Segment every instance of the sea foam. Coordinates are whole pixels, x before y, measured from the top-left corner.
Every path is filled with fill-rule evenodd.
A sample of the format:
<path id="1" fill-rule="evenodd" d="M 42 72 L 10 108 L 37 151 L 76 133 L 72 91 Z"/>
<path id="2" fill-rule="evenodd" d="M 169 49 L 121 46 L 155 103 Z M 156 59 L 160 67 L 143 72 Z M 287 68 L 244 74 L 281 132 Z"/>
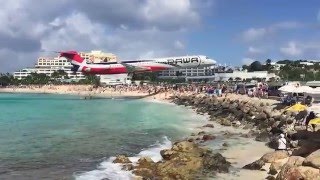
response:
<path id="1" fill-rule="evenodd" d="M 116 164 L 111 162 L 116 158 L 114 157 L 110 157 L 109 159 L 99 164 L 96 170 L 94 170 L 82 173 L 78 173 L 74 174 L 74 177 L 78 180 L 99 180 L 103 179 L 122 180 L 128 180 L 133 179 L 134 175 L 129 171 L 122 170 L 122 168 L 121 164 Z M 163 137 L 163 138 L 162 142 L 158 142 L 146 149 L 141 151 L 140 153 L 133 157 L 129 157 L 130 161 L 134 164 L 136 164 L 139 158 L 142 157 L 150 157 L 153 161 L 157 162 L 163 159 L 162 158 L 160 154 L 161 149 L 167 149 L 171 148 L 172 144 L 172 143 L 167 137 Z"/>

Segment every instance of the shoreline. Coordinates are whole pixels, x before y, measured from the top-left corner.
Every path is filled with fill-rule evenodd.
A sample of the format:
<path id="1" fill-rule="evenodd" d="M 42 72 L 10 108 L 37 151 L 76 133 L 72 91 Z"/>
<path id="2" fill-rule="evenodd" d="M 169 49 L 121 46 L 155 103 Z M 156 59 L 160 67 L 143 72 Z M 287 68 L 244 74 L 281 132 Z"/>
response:
<path id="1" fill-rule="evenodd" d="M 231 94 L 225 94 L 221 97 L 209 96 L 204 94 L 200 94 L 165 92 L 158 92 L 154 94 L 150 94 L 139 90 L 132 91 L 128 90 L 120 92 L 110 89 L 94 89 L 90 86 L 71 86 L 73 89 L 68 89 L 70 86 L 54 86 L 55 87 L 47 86 L 44 92 L 38 88 L 24 88 L 23 90 L 7 89 L 0 89 L 0 92 L 13 93 L 35 93 L 60 94 L 84 96 L 84 99 L 105 98 L 126 98 L 140 99 L 156 103 L 163 103 L 178 106 L 184 106 L 195 114 L 207 117 L 203 122 L 197 122 L 197 124 L 203 124 L 197 127 L 193 127 L 191 135 L 182 138 L 172 143 L 172 148 L 162 149 L 158 154 L 163 159 L 156 163 L 149 156 L 142 157 L 132 164 L 129 158 L 119 154 L 111 164 L 118 163 L 116 168 L 128 171 L 129 174 L 134 174 L 134 179 L 149 178 L 189 179 L 218 177 L 220 179 L 237 179 L 242 180 L 254 177 L 254 179 L 277 179 L 282 180 L 286 176 L 291 176 L 292 171 L 298 171 L 302 177 L 307 178 L 310 176 L 320 178 L 320 173 L 314 168 L 300 162 L 308 160 L 307 156 L 320 148 L 320 144 L 311 138 L 312 137 L 318 139 L 320 135 L 294 130 L 295 117 L 298 113 L 286 112 L 284 108 L 278 101 L 271 99 L 261 99 L 248 97 L 243 95 Z M 275 135 L 272 129 L 281 127 L 287 135 L 299 137 L 289 144 L 294 147 L 293 158 L 284 152 L 274 151 L 276 145 L 274 141 Z M 292 161 L 299 161 L 298 166 L 292 166 Z M 173 166 L 175 164 L 182 164 L 182 167 Z M 224 144 L 216 144 L 218 139 Z M 237 139 L 233 143 L 232 139 Z"/>
<path id="2" fill-rule="evenodd" d="M 218 174 L 217 177 L 224 178 L 234 178 L 238 175 L 250 175 L 250 177 L 253 175 L 258 178 L 264 179 L 265 175 L 263 172 L 262 176 L 260 171 L 255 172 L 244 170 L 242 170 L 239 164 L 244 164 L 250 161 L 254 161 L 258 157 L 262 155 L 261 152 L 255 155 L 256 156 L 250 156 L 249 160 L 246 156 L 247 150 L 244 151 L 243 156 L 239 156 L 235 155 L 238 150 L 242 149 L 246 149 L 256 147 L 257 144 L 252 145 L 252 142 L 254 142 L 254 138 L 251 138 L 251 142 L 235 147 L 229 142 L 227 138 L 223 141 L 231 145 L 225 150 L 219 151 L 227 160 L 231 159 L 232 166 L 235 166 L 237 172 L 230 172 L 234 174 L 229 173 L 225 174 Z M 178 105 L 175 103 L 171 100 L 166 98 L 164 93 L 160 93 L 152 96 L 145 95 L 145 94 L 141 95 L 141 93 L 124 93 L 121 95 L 118 93 L 100 93 L 100 94 L 89 92 L 88 91 L 79 93 L 75 92 L 67 92 L 47 91 L 31 90 L 26 88 L 21 91 L 21 89 L 18 91 L 1 91 L 4 89 L 0 89 L 0 93 L 29 93 L 52 94 L 61 94 L 70 95 L 89 96 L 101 98 L 125 98 L 130 97 L 128 98 L 143 99 L 155 103 L 164 103 L 174 105 Z M 209 122 L 209 116 L 206 116 L 206 120 L 200 123 L 204 125 L 207 123 L 210 123 L 214 125 L 213 129 L 209 128 L 197 127 L 193 128 L 194 132 L 206 130 L 209 130 L 208 133 L 222 133 L 222 131 L 216 131 L 216 128 L 219 124 L 215 122 Z M 237 133 L 237 128 L 232 127 L 227 130 L 230 134 Z M 262 153 L 266 152 L 266 146 L 260 142 L 259 148 L 265 150 Z M 188 109 L 195 113 L 195 114 L 199 115 L 195 109 L 188 107 Z M 239 179 L 245 179 L 245 177 L 239 177 Z M 115 94 L 118 94 L 118 96 L 111 96 Z M 124 94 L 129 94 L 129 96 L 124 96 Z M 171 94 L 166 96 L 169 97 L 173 95 Z M 204 147 L 208 147 L 208 145 L 204 145 Z M 243 162 L 246 158 L 247 162 Z"/>

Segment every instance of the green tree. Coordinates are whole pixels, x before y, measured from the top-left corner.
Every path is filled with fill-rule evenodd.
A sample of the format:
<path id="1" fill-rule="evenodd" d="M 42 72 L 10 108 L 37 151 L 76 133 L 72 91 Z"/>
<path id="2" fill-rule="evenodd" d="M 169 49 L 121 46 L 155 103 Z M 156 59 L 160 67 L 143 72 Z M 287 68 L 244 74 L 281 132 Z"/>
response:
<path id="1" fill-rule="evenodd" d="M 258 61 L 254 61 L 254 62 L 250 64 L 248 71 L 262 71 L 263 69 L 262 64 Z"/>
<path id="2" fill-rule="evenodd" d="M 51 79 L 52 78 L 56 80 L 59 79 L 68 79 L 68 74 L 63 70 L 56 70 L 58 71 L 54 71 L 51 75 Z"/>

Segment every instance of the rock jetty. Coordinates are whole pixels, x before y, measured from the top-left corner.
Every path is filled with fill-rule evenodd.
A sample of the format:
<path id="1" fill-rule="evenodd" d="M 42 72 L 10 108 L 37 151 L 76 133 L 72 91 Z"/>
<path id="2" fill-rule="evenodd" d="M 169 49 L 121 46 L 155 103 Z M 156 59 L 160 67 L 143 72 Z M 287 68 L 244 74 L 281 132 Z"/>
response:
<path id="1" fill-rule="evenodd" d="M 207 177 L 213 176 L 216 172 L 223 173 L 228 173 L 230 165 L 222 155 L 218 153 L 214 153 L 207 149 L 198 146 L 196 143 L 187 141 L 181 141 L 173 144 L 172 149 L 162 149 L 160 153 L 164 160 L 158 162 L 154 162 L 150 157 L 141 157 L 138 161 L 136 165 L 131 164 L 128 158 L 122 155 L 117 157 L 114 161 L 114 163 L 121 163 L 124 170 L 132 170 L 133 174 L 137 175 L 137 179 L 141 178 L 142 179 L 179 179 L 183 180 L 192 179 L 196 179 L 200 177 L 209 176 Z"/>
<path id="2" fill-rule="evenodd" d="M 308 132 L 303 129 L 296 130 L 295 125 L 298 114 L 290 112 L 285 112 L 284 109 L 273 104 L 265 103 L 256 99 L 244 100 L 236 96 L 228 97 L 218 97 L 199 95 L 190 95 L 188 96 L 174 96 L 171 101 L 176 104 L 190 107 L 200 114 L 208 114 L 210 117 L 210 121 L 214 121 L 224 126 L 232 126 L 237 128 L 250 129 L 249 134 L 241 134 L 242 137 L 255 138 L 256 141 L 265 142 L 270 148 L 277 149 L 277 136 L 281 133 L 286 133 L 287 137 L 292 153 L 285 151 L 276 151 L 265 154 L 258 160 L 243 167 L 244 169 L 259 170 L 267 171 L 269 176 L 265 179 L 289 180 L 293 179 L 314 180 L 320 180 L 320 140 L 320 132 Z"/>

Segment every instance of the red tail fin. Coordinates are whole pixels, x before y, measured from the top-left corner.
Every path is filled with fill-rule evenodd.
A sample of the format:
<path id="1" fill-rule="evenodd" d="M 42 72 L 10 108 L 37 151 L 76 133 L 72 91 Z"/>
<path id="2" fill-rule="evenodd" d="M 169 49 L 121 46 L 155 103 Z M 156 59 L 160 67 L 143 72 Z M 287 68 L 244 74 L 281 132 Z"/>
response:
<path id="1" fill-rule="evenodd" d="M 64 52 L 58 52 L 60 53 L 60 57 L 64 57 L 69 60 L 70 60 L 72 64 L 79 65 L 85 63 L 86 63 L 84 59 L 75 51 L 66 51 Z"/>

